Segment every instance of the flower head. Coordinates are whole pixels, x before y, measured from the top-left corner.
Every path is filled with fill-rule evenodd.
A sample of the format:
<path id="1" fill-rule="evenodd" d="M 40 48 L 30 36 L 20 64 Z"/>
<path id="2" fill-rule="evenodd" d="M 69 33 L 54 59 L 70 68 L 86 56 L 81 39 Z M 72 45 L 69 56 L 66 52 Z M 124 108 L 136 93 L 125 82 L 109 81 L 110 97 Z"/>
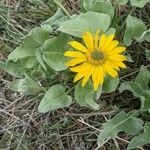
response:
<path id="1" fill-rule="evenodd" d="M 95 35 L 93 35 L 89 32 L 85 32 L 82 37 L 84 42 L 84 45 L 76 41 L 69 42 L 69 44 L 76 50 L 72 50 L 66 51 L 64 55 L 73 59 L 69 60 L 66 65 L 70 67 L 71 72 L 76 72 L 76 77 L 75 75 L 74 82 L 75 82 L 83 78 L 82 82 L 82 86 L 84 86 L 91 76 L 93 83 L 95 91 L 96 90 L 97 90 L 99 86 L 103 84 L 104 78 L 106 74 L 108 74 L 113 77 L 116 78 L 118 75 L 117 70 L 118 72 L 120 68 L 126 68 L 126 65 L 122 62 L 127 58 L 121 54 L 126 48 L 122 46 L 119 46 L 119 42 L 117 40 L 113 40 L 115 35 L 111 34 L 112 35 L 107 36 L 103 33 L 100 37 L 98 32 L 97 31 Z"/>

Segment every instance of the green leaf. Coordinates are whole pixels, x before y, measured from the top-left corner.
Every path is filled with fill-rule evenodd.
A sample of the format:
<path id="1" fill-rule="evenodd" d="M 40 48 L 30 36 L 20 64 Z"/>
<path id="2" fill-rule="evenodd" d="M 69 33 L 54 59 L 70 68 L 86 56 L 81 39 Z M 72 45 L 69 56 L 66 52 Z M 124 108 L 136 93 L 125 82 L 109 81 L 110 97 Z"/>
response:
<path id="1" fill-rule="evenodd" d="M 129 150 L 132 149 L 138 148 L 140 145 L 140 147 L 147 144 L 150 144 L 150 122 L 146 122 L 144 128 L 144 133 L 132 139 L 129 144 L 127 149 Z"/>
<path id="2" fill-rule="evenodd" d="M 60 35 L 59 37 L 47 40 L 44 45 L 43 50 L 44 50 L 43 57 L 44 60 L 48 65 L 50 67 L 54 70 L 57 71 L 61 71 L 67 69 L 67 66 L 65 64 L 67 60 L 67 59 L 64 55 L 64 53 L 67 48 L 67 44 L 71 39 L 70 37 L 64 34 Z"/>
<path id="3" fill-rule="evenodd" d="M 46 30 L 50 32 L 53 30 L 57 29 L 61 24 L 62 22 L 67 20 L 67 18 L 63 13 L 60 7 L 57 11 L 52 17 L 41 23 L 41 27 L 45 30 Z"/>
<path id="4" fill-rule="evenodd" d="M 126 22 L 127 24 L 124 37 L 124 41 L 125 45 L 129 46 L 131 44 L 132 40 L 132 39 L 136 39 L 137 41 L 141 39 L 140 38 L 144 31 L 146 31 L 146 27 L 142 20 L 139 19 L 135 17 L 129 15 L 127 18 Z"/>
<path id="5" fill-rule="evenodd" d="M 39 63 L 46 72 L 47 70 L 47 68 L 44 61 L 42 57 L 42 51 L 38 49 L 36 49 L 35 55 Z"/>
<path id="6" fill-rule="evenodd" d="M 9 54 L 8 58 L 10 61 L 10 59 L 14 61 L 20 60 L 22 62 L 21 64 L 26 68 L 31 68 L 37 64 L 39 63 L 46 71 L 46 67 L 42 58 L 42 53 L 41 55 L 43 48 L 44 43 L 49 37 L 49 32 L 46 31 L 39 27 L 35 27 L 37 28 L 33 28 L 29 34 L 24 40 L 23 46 L 17 47 L 14 51 Z M 24 61 L 24 64 L 22 64 L 23 63 Z"/>
<path id="7" fill-rule="evenodd" d="M 82 0 L 81 4 L 86 11 L 92 11 L 93 7 L 93 4 L 97 1 L 95 0 L 91 0 L 93 1 L 89 0 Z"/>
<path id="8" fill-rule="evenodd" d="M 14 60 L 19 59 L 21 59 L 27 57 L 34 56 L 34 50 L 32 49 L 25 48 L 24 46 L 20 46 L 18 47 L 9 54 L 8 59 Z"/>
<path id="9" fill-rule="evenodd" d="M 126 61 L 130 62 L 134 62 L 134 60 L 130 57 L 132 56 L 128 54 L 126 55 L 125 56 L 127 60 Z"/>
<path id="10" fill-rule="evenodd" d="M 130 0 L 131 5 L 134 6 L 141 8 L 145 6 L 146 4 L 146 3 L 150 2 L 150 0 Z"/>
<path id="11" fill-rule="evenodd" d="M 143 128 L 143 124 L 142 120 L 139 119 L 133 116 L 133 114 L 126 114 L 125 112 L 121 112 L 118 114 L 106 123 L 105 122 L 102 126 L 102 130 L 101 128 L 100 133 L 98 137 L 98 141 L 97 141 L 99 146 L 104 144 L 110 139 L 114 139 L 117 135 L 118 133 L 123 131 L 129 134 L 134 135 L 140 132 Z"/>
<path id="12" fill-rule="evenodd" d="M 146 49 L 148 50 L 145 50 L 146 53 L 146 57 L 149 62 L 150 62 L 150 50 Z"/>
<path id="13" fill-rule="evenodd" d="M 110 1 L 100 0 L 91 0 L 93 1 L 89 0 L 83 0 L 83 6 L 86 11 L 90 11 L 102 13 L 107 14 L 112 18 L 114 15 L 114 10 L 112 5 Z"/>
<path id="14" fill-rule="evenodd" d="M 25 71 L 25 68 L 21 65 L 20 61 L 14 62 L 11 61 L 5 62 L 0 61 L 0 69 L 1 69 L 7 72 L 11 75 L 17 77 L 19 77 L 23 75 Z"/>
<path id="15" fill-rule="evenodd" d="M 103 93 L 106 93 L 104 92 L 109 93 L 110 93 L 116 90 L 119 84 L 119 78 L 113 78 L 109 76 L 106 76 L 104 82 L 102 89 Z"/>
<path id="16" fill-rule="evenodd" d="M 46 40 L 49 38 L 49 32 L 48 32 L 44 30 L 40 27 L 36 27 L 32 29 L 31 32 L 31 37 L 38 43 L 42 45 L 45 41 Z"/>
<path id="17" fill-rule="evenodd" d="M 135 97 L 139 97 L 141 101 L 141 110 L 145 111 L 149 111 L 150 113 L 150 90 L 146 90 L 141 87 L 138 83 L 129 81 L 130 82 L 123 82 L 120 87 L 119 90 L 121 92 L 126 91 L 124 90 L 128 90 L 132 92 Z"/>
<path id="18" fill-rule="evenodd" d="M 146 30 L 148 31 L 143 32 L 143 33 L 140 38 L 139 41 L 141 42 L 145 40 L 148 42 L 150 42 L 150 29 Z"/>
<path id="19" fill-rule="evenodd" d="M 76 85 L 75 90 L 75 94 L 74 92 L 75 96 L 75 100 L 82 106 L 84 106 L 94 110 L 99 110 L 99 106 L 94 100 L 94 96 L 95 92 L 94 92 L 92 84 L 90 82 L 86 83 L 87 84 L 83 87 L 82 87 L 80 82 Z"/>
<path id="20" fill-rule="evenodd" d="M 23 45 L 25 48 L 32 49 L 34 50 L 34 48 L 39 48 L 37 47 L 43 46 L 43 45 L 46 39 L 47 40 L 49 37 L 49 32 L 39 27 L 34 27 L 36 28 L 33 28 L 29 34 L 24 40 Z"/>
<path id="21" fill-rule="evenodd" d="M 94 3 L 92 11 L 101 13 L 108 14 L 112 19 L 114 15 L 114 10 L 112 5 L 110 1 L 105 1 L 99 0 L 101 1 L 96 1 L 98 2 Z"/>
<path id="22" fill-rule="evenodd" d="M 17 79 L 13 81 L 10 85 L 10 89 L 14 91 L 24 93 L 28 95 L 33 94 L 34 94 L 38 93 L 41 89 L 41 87 L 39 87 L 37 83 L 34 81 L 26 74 L 24 79 Z"/>
<path id="23" fill-rule="evenodd" d="M 57 85 L 55 85 L 49 88 L 49 89 L 45 94 L 41 102 L 40 103 L 39 108 L 38 106 L 38 111 L 42 113 L 45 113 L 52 110 L 60 108 L 68 107 L 72 102 L 72 100 L 71 96 L 67 95 L 65 92 L 65 88 L 59 84 Z"/>
<path id="24" fill-rule="evenodd" d="M 89 31 L 93 33 L 95 33 L 98 29 L 102 32 L 105 32 L 109 27 L 110 23 L 110 19 L 109 15 L 101 13 L 93 12 L 88 12 L 84 14 L 82 14 L 74 18 L 64 22 L 62 24 L 58 30 L 71 35 L 78 37 L 82 37 L 82 34 L 87 31 Z"/>
<path id="25" fill-rule="evenodd" d="M 107 36 L 111 34 L 115 34 L 116 33 L 116 29 L 111 27 L 104 33 L 107 35 Z"/>
<path id="26" fill-rule="evenodd" d="M 119 5 L 126 5 L 127 4 L 129 0 L 116 0 L 116 3 Z"/>
<path id="27" fill-rule="evenodd" d="M 135 81 L 133 82 L 131 81 L 127 81 L 123 82 L 119 88 L 119 91 L 122 92 L 126 90 L 128 90 L 132 92 L 135 97 L 139 97 L 141 101 L 141 110 L 144 111 L 149 111 L 150 113 L 150 89 L 148 85 L 150 78 L 150 73 L 147 69 L 142 66 L 140 72 L 135 79 Z"/>
<path id="28" fill-rule="evenodd" d="M 135 80 L 136 84 L 137 83 L 144 89 L 150 90 L 149 89 L 149 88 L 148 84 L 150 80 L 150 73 L 148 69 L 143 66 L 142 65 L 139 73 L 136 77 Z"/>
<path id="29" fill-rule="evenodd" d="M 37 65 L 38 63 L 36 57 L 31 57 L 33 56 L 29 57 L 23 58 L 20 60 L 22 66 L 25 68 L 30 69 Z"/>

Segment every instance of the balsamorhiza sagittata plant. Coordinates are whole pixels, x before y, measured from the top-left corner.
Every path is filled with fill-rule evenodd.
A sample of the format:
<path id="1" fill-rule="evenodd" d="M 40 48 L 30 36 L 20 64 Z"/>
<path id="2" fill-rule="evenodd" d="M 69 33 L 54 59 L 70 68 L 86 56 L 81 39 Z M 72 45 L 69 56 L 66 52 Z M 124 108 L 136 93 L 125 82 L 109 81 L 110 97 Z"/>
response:
<path id="1" fill-rule="evenodd" d="M 76 50 L 72 50 L 66 51 L 64 55 L 73 58 L 65 64 L 69 67 L 72 72 L 76 72 L 77 73 L 74 79 L 74 83 L 75 82 L 81 79 L 82 79 L 82 86 L 84 86 L 90 78 L 91 77 L 93 82 L 94 90 L 97 90 L 100 85 L 102 85 L 106 74 L 108 74 L 114 78 L 118 77 L 118 72 L 120 68 L 126 68 L 126 65 L 122 62 L 127 59 L 126 58 L 125 56 L 121 54 L 121 53 L 125 51 L 126 48 L 122 46 L 119 46 L 119 42 L 116 40 L 114 40 L 115 35 L 113 34 L 112 34 L 108 36 L 104 34 L 103 33 L 100 37 L 98 30 L 95 35 L 91 35 L 93 34 L 89 32 L 84 32 L 82 37 L 84 42 L 84 45 L 76 41 L 69 42 L 69 44 Z"/>

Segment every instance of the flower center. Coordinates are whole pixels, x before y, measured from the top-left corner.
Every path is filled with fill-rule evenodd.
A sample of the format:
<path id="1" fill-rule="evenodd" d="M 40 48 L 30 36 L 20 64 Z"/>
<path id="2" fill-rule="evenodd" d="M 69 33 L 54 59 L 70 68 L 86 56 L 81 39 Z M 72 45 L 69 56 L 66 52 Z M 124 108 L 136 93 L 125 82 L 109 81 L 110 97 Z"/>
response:
<path id="1" fill-rule="evenodd" d="M 105 59 L 104 58 L 104 57 L 103 53 L 99 50 L 95 50 L 91 52 L 91 57 L 92 59 L 97 61 Z"/>

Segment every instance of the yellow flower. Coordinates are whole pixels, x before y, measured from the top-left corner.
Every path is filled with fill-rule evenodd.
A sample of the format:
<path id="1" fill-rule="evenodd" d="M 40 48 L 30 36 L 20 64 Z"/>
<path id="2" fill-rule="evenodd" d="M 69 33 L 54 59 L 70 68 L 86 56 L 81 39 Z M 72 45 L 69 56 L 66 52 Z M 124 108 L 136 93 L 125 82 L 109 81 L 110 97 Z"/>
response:
<path id="1" fill-rule="evenodd" d="M 103 84 L 104 78 L 106 74 L 108 74 L 113 77 L 116 78 L 118 75 L 117 70 L 118 72 L 120 68 L 126 68 L 126 65 L 122 62 L 127 58 L 121 54 L 126 48 L 122 46 L 119 46 L 119 42 L 117 40 L 113 40 L 115 35 L 111 34 L 112 35 L 107 36 L 103 33 L 100 38 L 97 31 L 95 35 L 93 35 L 89 32 L 85 32 L 82 37 L 85 44 L 85 45 L 82 44 L 76 41 L 69 42 L 69 44 L 76 50 L 72 50 L 66 51 L 64 55 L 73 58 L 65 65 L 69 66 L 71 71 L 77 73 L 74 79 L 74 83 L 75 82 L 83 78 L 82 82 L 82 86 L 84 86 L 91 76 L 93 82 L 94 88 L 94 90 L 97 90 L 99 86 Z"/>

